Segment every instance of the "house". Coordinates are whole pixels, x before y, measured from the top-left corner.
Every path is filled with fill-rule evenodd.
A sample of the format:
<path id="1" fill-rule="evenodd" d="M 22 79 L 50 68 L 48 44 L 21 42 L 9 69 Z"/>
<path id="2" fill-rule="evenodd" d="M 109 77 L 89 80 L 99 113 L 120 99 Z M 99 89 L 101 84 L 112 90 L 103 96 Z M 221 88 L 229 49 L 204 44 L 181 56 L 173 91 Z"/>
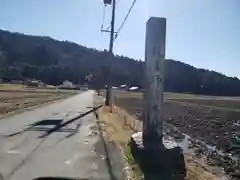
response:
<path id="1" fill-rule="evenodd" d="M 140 88 L 135 86 L 134 86 L 132 87 L 131 87 L 127 90 L 132 91 L 136 91 Z"/>
<path id="2" fill-rule="evenodd" d="M 128 86 L 126 85 L 121 85 L 120 88 L 126 88 Z"/>
<path id="3" fill-rule="evenodd" d="M 74 87 L 74 85 L 71 81 L 65 80 L 62 84 L 63 87 L 68 87 L 69 88 Z"/>
<path id="4" fill-rule="evenodd" d="M 77 88 L 75 84 L 68 80 L 66 80 L 64 81 L 63 82 L 59 87 L 60 88 L 66 89 L 64 88 L 69 89 L 73 89 Z"/>
<path id="5" fill-rule="evenodd" d="M 120 88 L 122 90 L 128 90 L 128 85 L 121 85 Z"/>
<path id="6" fill-rule="evenodd" d="M 25 84 L 30 87 L 40 87 L 44 86 L 44 83 L 40 80 L 26 80 L 24 84 Z"/>

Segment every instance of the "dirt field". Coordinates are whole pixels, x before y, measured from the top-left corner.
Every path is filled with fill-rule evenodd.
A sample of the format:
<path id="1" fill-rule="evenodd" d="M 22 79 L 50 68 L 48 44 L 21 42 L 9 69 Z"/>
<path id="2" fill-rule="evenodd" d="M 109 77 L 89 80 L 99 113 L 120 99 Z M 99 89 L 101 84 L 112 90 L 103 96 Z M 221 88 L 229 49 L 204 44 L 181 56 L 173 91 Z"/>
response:
<path id="1" fill-rule="evenodd" d="M 111 114 L 109 108 L 105 107 L 98 110 L 99 121 L 100 121 L 102 131 L 107 138 L 107 140 L 116 143 L 123 151 L 125 155 L 125 159 L 128 163 L 125 165 L 126 172 L 125 172 L 130 180 L 135 179 L 143 179 L 143 175 L 140 168 L 132 156 L 129 148 L 128 143 L 132 134 L 137 131 L 141 128 L 141 124 L 135 118 L 128 114 L 125 110 L 118 107 L 114 108 Z M 196 158 L 190 154 L 184 153 L 187 170 L 187 175 L 186 180 L 214 180 L 223 179 L 224 173 L 218 170 L 216 170 L 210 167 L 205 163 L 200 161 Z M 100 97 L 95 97 L 95 101 L 96 103 Z"/>
<path id="2" fill-rule="evenodd" d="M 230 159 L 225 159 L 220 157 L 223 163 L 220 163 L 228 173 L 235 178 L 240 178 L 240 172 L 236 169 L 240 169 L 240 162 L 239 164 L 240 155 L 240 98 L 224 97 L 201 96 L 188 94 L 165 93 L 165 97 L 163 113 L 163 118 L 167 123 L 176 126 L 181 133 L 185 133 L 195 139 L 200 140 L 226 153 L 231 156 L 235 156 L 238 160 L 238 164 Z M 141 119 L 142 105 L 143 107 L 142 97 L 142 93 L 134 93 L 119 91 L 115 91 L 115 104 L 124 109 L 129 113 L 139 119 Z"/>
<path id="3" fill-rule="evenodd" d="M 42 104 L 51 101 L 70 96 L 76 93 L 77 93 L 77 91 L 59 90 L 55 89 L 31 88 L 27 88 L 23 86 L 17 85 L 4 85 L 0 86 L 0 116 L 10 112 Z"/>

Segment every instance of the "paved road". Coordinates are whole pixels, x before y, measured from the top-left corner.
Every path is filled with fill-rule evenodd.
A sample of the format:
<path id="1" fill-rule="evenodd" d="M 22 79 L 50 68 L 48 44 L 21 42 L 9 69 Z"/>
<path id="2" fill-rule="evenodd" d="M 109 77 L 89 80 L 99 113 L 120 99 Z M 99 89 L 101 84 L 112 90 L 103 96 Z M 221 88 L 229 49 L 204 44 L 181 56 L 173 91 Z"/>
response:
<path id="1" fill-rule="evenodd" d="M 43 176 L 55 176 L 81 178 L 96 179 L 110 180 L 109 169 L 106 159 L 103 143 L 100 138 L 95 115 L 91 111 L 93 107 L 93 91 L 88 91 L 67 99 L 50 104 L 43 107 L 5 118 L 0 120 L 0 172 L 2 177 L 7 180 L 29 180 Z"/>

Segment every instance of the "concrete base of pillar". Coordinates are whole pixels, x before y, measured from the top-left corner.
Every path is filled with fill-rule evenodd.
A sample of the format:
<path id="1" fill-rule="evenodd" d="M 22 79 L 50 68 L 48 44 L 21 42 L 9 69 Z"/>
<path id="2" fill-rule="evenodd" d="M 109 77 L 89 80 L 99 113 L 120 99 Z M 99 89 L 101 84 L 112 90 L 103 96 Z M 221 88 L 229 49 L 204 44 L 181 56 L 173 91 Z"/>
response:
<path id="1" fill-rule="evenodd" d="M 158 145 L 149 147 L 144 147 L 143 142 L 142 132 L 138 132 L 138 133 L 133 134 L 130 141 L 131 152 L 136 161 L 139 163 L 141 169 L 144 174 L 144 179 L 147 180 L 182 180 L 184 179 L 186 175 L 186 171 L 184 158 L 181 147 L 177 147 L 175 142 L 167 141 L 163 141 L 164 147 L 165 148 L 161 148 L 159 147 L 163 147 Z"/>

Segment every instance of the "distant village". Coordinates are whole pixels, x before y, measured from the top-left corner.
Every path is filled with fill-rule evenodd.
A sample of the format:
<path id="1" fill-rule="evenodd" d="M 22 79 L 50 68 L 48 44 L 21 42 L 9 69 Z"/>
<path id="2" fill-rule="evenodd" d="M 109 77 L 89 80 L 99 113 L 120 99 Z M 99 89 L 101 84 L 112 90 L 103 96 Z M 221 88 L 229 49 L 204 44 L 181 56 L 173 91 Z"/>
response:
<path id="1" fill-rule="evenodd" d="M 8 82 L 4 82 L 0 77 L 0 84 L 2 83 L 15 84 L 19 84 L 26 85 L 28 87 L 42 88 L 46 88 L 51 87 L 51 88 L 68 89 L 74 89 L 76 90 L 85 89 L 85 90 L 89 88 L 87 84 L 82 85 L 76 84 L 68 80 L 63 81 L 62 84 L 61 84 L 57 86 L 48 85 L 44 84 L 41 80 L 29 79 L 23 81 L 21 80 L 12 80 Z M 129 91 L 141 91 L 141 89 L 137 86 L 123 85 L 119 85 L 121 86 L 113 86 L 112 89 L 119 89 Z M 106 84 L 105 87 L 106 88 L 107 88 Z"/>

